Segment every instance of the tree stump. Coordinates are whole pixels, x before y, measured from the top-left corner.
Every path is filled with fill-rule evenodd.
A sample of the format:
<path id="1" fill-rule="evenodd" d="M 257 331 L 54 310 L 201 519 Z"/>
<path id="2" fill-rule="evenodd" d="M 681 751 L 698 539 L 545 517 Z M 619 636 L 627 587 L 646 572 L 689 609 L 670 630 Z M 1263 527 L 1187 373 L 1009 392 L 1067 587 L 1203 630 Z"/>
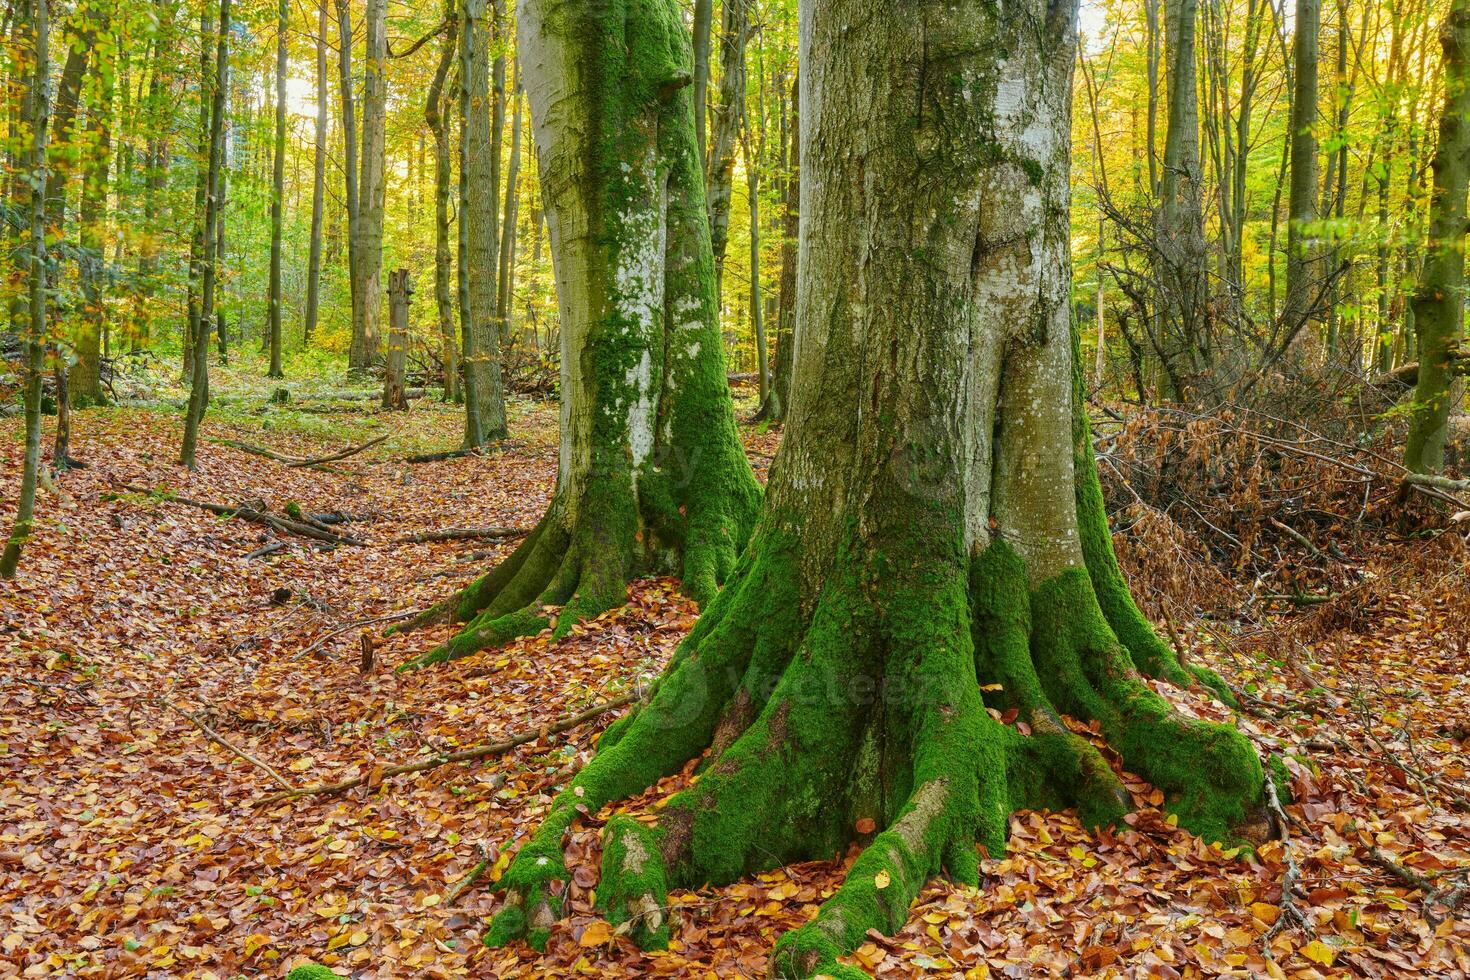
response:
<path id="1" fill-rule="evenodd" d="M 382 408 L 394 410 L 407 410 L 408 402 L 405 386 L 406 360 L 408 341 L 408 307 L 413 290 L 407 268 L 391 271 L 389 278 L 390 322 L 386 370 L 382 403 Z"/>

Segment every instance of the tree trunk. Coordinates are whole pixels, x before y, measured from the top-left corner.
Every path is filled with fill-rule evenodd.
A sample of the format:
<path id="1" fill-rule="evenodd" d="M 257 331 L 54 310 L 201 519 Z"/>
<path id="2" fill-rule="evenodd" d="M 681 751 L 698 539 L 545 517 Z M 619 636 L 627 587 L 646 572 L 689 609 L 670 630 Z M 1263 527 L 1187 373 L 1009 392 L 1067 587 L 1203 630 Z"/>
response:
<path id="1" fill-rule="evenodd" d="M 408 308 L 413 290 L 407 269 L 399 269 L 389 273 L 389 333 L 382 408 L 392 410 L 407 410 L 409 406 L 405 387 L 406 359 L 409 337 Z"/>
<path id="2" fill-rule="evenodd" d="M 514 310 L 512 288 L 517 236 L 516 231 L 518 208 L 518 187 L 521 146 L 521 95 L 520 64 L 517 60 L 511 98 L 512 117 L 510 153 L 507 174 L 504 216 L 500 244 L 497 295 L 501 345 L 508 344 L 513 334 L 512 321 Z"/>
<path id="3" fill-rule="evenodd" d="M 765 411 L 772 389 L 768 360 L 766 331 L 763 317 L 760 260 L 759 158 L 756 149 L 756 141 L 747 121 L 745 127 L 744 149 L 749 213 L 749 251 L 750 305 L 753 337 L 757 357 L 758 403 L 761 416 L 765 418 Z"/>
<path id="4" fill-rule="evenodd" d="M 287 107 L 286 101 L 288 60 L 287 34 L 290 26 L 289 0 L 279 0 L 277 15 L 275 130 L 274 137 L 271 206 L 271 243 L 269 277 L 268 322 L 270 361 L 267 377 L 283 379 L 282 350 L 282 318 L 283 288 L 282 277 L 284 222 L 284 190 Z"/>
<path id="5" fill-rule="evenodd" d="M 1432 160 L 1433 188 L 1429 233 L 1422 272 L 1412 303 L 1420 363 L 1405 453 L 1405 467 L 1416 473 L 1438 473 L 1444 465 L 1447 422 L 1457 386 L 1452 370 L 1452 352 L 1457 351 L 1463 332 L 1467 188 L 1470 184 L 1470 0 L 1454 0 L 1441 30 L 1446 97 L 1439 124 L 1439 137 Z"/>
<path id="6" fill-rule="evenodd" d="M 381 279 L 386 187 L 386 144 L 385 139 L 387 87 L 385 72 L 387 57 L 386 14 L 387 0 L 367 0 L 364 17 L 366 33 L 364 80 L 362 94 L 362 129 L 359 168 L 356 232 L 351 251 L 358 271 L 352 297 L 353 326 L 349 356 L 349 373 L 360 376 L 369 370 L 378 352 L 383 293 Z"/>
<path id="7" fill-rule="evenodd" d="M 728 240 L 735 154 L 745 99 L 745 51 L 749 30 L 747 0 L 725 0 L 723 7 L 723 23 L 721 35 L 721 73 L 719 102 L 713 113 L 713 130 L 707 172 L 709 223 L 714 263 L 717 304 L 722 296 L 723 270 Z"/>
<path id="8" fill-rule="evenodd" d="M 20 15 L 13 27 L 13 57 L 29 61 L 18 136 L 27 141 L 19 158 L 28 178 L 18 183 L 28 207 L 28 230 L 16 240 L 15 268 L 26 268 L 27 304 L 17 310 L 22 318 L 14 324 L 22 335 L 25 355 L 24 414 L 25 445 L 16 518 L 0 559 L 0 580 L 15 577 L 21 551 L 33 531 L 36 486 L 40 475 L 41 399 L 48 327 L 47 308 L 47 250 L 46 241 L 47 143 L 50 118 L 49 0 L 19 0 Z"/>
<path id="9" fill-rule="evenodd" d="M 191 383 L 195 375 L 194 356 L 199 347 L 198 339 L 202 329 L 199 290 L 205 246 L 205 219 L 208 201 L 208 160 L 210 149 L 210 114 L 213 103 L 213 52 L 208 39 L 215 37 L 214 10 L 206 3 L 200 17 L 200 61 L 199 112 L 195 166 L 193 223 L 189 259 L 187 301 L 187 315 L 182 346 L 183 378 Z"/>
<path id="10" fill-rule="evenodd" d="M 449 402 L 459 401 L 459 351 L 451 285 L 453 260 L 449 242 L 451 181 L 452 171 L 449 134 L 445 116 L 445 84 L 457 45 L 458 19 L 453 0 L 448 0 L 445 17 L 449 26 L 443 36 L 440 58 L 428 92 L 425 107 L 425 119 L 434 137 L 435 173 L 435 298 L 444 376 L 444 401 Z"/>
<path id="11" fill-rule="evenodd" d="M 736 434 L 713 290 L 713 271 L 693 127 L 689 44 L 674 0 L 637 5 L 570 5 L 523 0 L 519 17 L 521 61 L 537 147 L 561 313 L 561 445 L 557 489 L 547 513 L 521 546 L 496 569 L 409 625 L 472 620 L 450 643 L 414 661 L 419 665 L 447 660 L 542 629 L 554 620 L 561 634 L 578 621 L 625 602 L 627 581 L 645 573 L 681 574 L 686 593 L 707 602 L 733 569 L 759 505 L 760 493 Z"/>
<path id="12" fill-rule="evenodd" d="M 498 219 L 499 174 L 498 145 L 492 133 L 489 0 L 461 0 L 462 24 L 460 39 L 460 108 L 462 116 L 464 179 L 461 184 L 460 218 L 467 236 L 467 308 L 465 312 L 465 383 L 466 413 L 465 448 L 476 448 L 507 436 L 497 327 Z"/>
<path id="13" fill-rule="evenodd" d="M 1185 719 L 1144 683 L 1138 668 L 1181 679 L 1187 676 L 1132 603 L 1113 558 L 1081 395 L 1069 315 L 1068 170 L 1075 6 L 1031 0 L 1020 8 L 932 3 L 922 17 L 892 0 L 814 0 L 801 6 L 804 195 L 796 371 L 785 439 L 772 470 L 763 516 L 731 580 L 674 656 L 643 707 L 607 730 L 594 757 L 555 800 L 500 881 L 507 894 L 485 940 L 494 946 L 523 936 L 541 946 L 562 904 L 551 883 L 567 878 L 560 842 L 573 821 L 643 789 L 709 751 L 697 783 L 660 804 L 653 827 L 617 814 L 606 825 L 598 900 L 606 916 L 646 947 L 668 941 L 667 889 L 724 883 L 786 863 L 839 857 L 854 841 L 868 845 L 812 921 L 780 939 L 769 976 L 857 975 L 836 960 L 866 941 L 870 930 L 897 931 L 924 881 L 941 872 L 973 886 L 978 877 L 977 843 L 1001 856 L 1012 810 L 1076 806 L 1088 826 L 1121 819 L 1130 796 L 1099 750 L 1064 726 L 1062 713 L 1097 724 L 1130 769 L 1154 783 L 1181 824 L 1210 839 L 1230 840 L 1260 800 L 1262 770 L 1251 744 L 1231 727 Z"/>
<path id="14" fill-rule="evenodd" d="M 320 314 L 322 298 L 322 215 L 326 202 L 327 176 L 327 0 L 317 0 L 316 27 L 316 141 L 312 149 L 311 218 L 311 246 L 306 262 L 306 316 L 301 329 L 302 344 L 310 343 L 312 334 L 316 333 L 317 318 Z"/>
<path id="15" fill-rule="evenodd" d="M 771 398 L 767 406 L 766 417 L 774 420 L 783 419 L 790 395 L 795 337 L 795 310 L 798 257 L 797 247 L 800 221 L 801 172 L 800 159 L 800 112 L 797 79 L 793 79 L 791 91 L 789 167 L 785 178 L 781 262 L 781 273 L 778 295 L 777 349 Z"/>
<path id="16" fill-rule="evenodd" d="M 693 99 L 695 115 L 695 137 L 699 155 L 700 173 L 706 173 L 708 165 L 708 145 L 706 135 L 706 126 L 708 114 L 708 93 L 714 0 L 694 0 L 693 13 Z"/>
<path id="17" fill-rule="evenodd" d="M 1294 76 L 1291 117 L 1290 184 L 1288 207 L 1287 280 L 1283 316 L 1283 329 L 1291 339 L 1285 342 L 1299 368 L 1307 353 L 1315 344 L 1306 325 L 1315 313 L 1313 294 L 1321 285 L 1316 280 L 1321 264 L 1314 259 L 1310 225 L 1316 220 L 1317 178 L 1317 144 L 1315 126 L 1318 109 L 1318 79 L 1320 0 L 1296 0 L 1293 52 Z"/>
<path id="18" fill-rule="evenodd" d="M 1208 288 L 1207 254 L 1203 223 L 1202 182 L 1198 143 L 1198 109 L 1195 54 L 1196 0 L 1176 0 L 1166 19 L 1170 56 L 1168 116 L 1159 192 L 1154 263 L 1154 283 L 1160 294 L 1155 315 L 1161 318 L 1159 352 L 1166 390 L 1162 394 L 1167 399 L 1189 400 L 1203 383 L 1208 366 L 1203 345 Z"/>
<path id="19" fill-rule="evenodd" d="M 230 0 L 220 0 L 207 168 L 204 243 L 202 261 L 200 317 L 193 360 L 193 373 L 180 458 L 180 463 L 193 471 L 196 467 L 196 451 L 199 433 L 208 399 L 209 324 L 215 307 L 218 266 L 217 239 L 221 205 L 222 168 L 224 152 L 224 122 L 228 81 L 228 45 L 230 33 Z"/>
<path id="20" fill-rule="evenodd" d="M 101 353 L 107 318 L 103 293 L 106 263 L 106 231 L 109 173 L 112 155 L 111 119 L 114 90 L 112 64 L 97 76 L 93 103 L 88 108 L 86 155 L 78 220 L 80 249 L 78 260 L 83 306 L 76 346 L 77 363 L 64 373 L 68 379 L 68 395 L 80 406 L 99 404 L 103 399 L 101 380 Z M 107 36 L 112 28 L 108 12 L 103 8 L 94 15 L 92 36 Z"/>

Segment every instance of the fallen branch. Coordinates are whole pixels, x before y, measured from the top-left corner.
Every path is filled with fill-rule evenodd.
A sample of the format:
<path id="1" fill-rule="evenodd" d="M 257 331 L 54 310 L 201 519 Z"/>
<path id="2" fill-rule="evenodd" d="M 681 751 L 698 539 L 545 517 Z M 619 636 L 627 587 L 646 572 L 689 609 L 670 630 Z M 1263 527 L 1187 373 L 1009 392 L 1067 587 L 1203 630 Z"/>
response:
<path id="1" fill-rule="evenodd" d="M 281 463 L 293 468 L 320 468 L 325 464 L 350 457 L 386 440 L 390 435 L 385 434 L 360 445 L 319 457 L 301 457 L 284 454 L 262 447 L 236 440 L 224 439 L 212 440 L 219 444 Z"/>
<path id="2" fill-rule="evenodd" d="M 421 543 L 450 540 L 472 540 L 487 539 L 496 540 L 523 537 L 531 531 L 527 528 L 491 527 L 481 528 L 451 528 L 428 532 L 423 532 L 394 539 L 393 543 Z"/>
<path id="3" fill-rule="evenodd" d="M 260 558 L 289 547 L 289 542 L 282 540 L 277 540 L 269 543 L 248 553 L 244 556 L 245 560 Z"/>
<path id="4" fill-rule="evenodd" d="M 395 776 L 421 772 L 446 765 L 467 762 L 502 754 L 512 749 L 550 735 L 562 733 L 596 718 L 607 712 L 627 705 L 638 699 L 639 695 L 635 691 L 601 703 L 574 715 L 565 717 L 549 725 L 522 733 L 502 741 L 483 744 L 453 753 L 439 754 L 412 762 L 381 768 L 376 767 L 367 774 L 333 783 L 320 784 L 273 794 L 260 801 L 256 806 L 266 806 L 292 798 L 311 795 L 335 795 L 358 786 L 371 783 L 375 786 L 385 779 Z"/>
<path id="5" fill-rule="evenodd" d="M 418 464 L 459 458 L 479 454 L 479 449 L 459 449 L 455 450 L 411 455 L 406 458 L 406 462 L 410 464 Z"/>
<path id="6" fill-rule="evenodd" d="M 1470 480 L 1464 479 L 1456 479 L 1430 474 L 1408 473 L 1403 476 L 1403 483 L 1415 486 L 1420 486 L 1453 492 L 1470 490 Z"/>
<path id="7" fill-rule="evenodd" d="M 490 866 L 491 862 L 483 844 L 478 846 L 478 851 L 480 859 L 473 869 L 456 883 L 445 893 L 442 904 L 447 907 L 453 905 L 457 899 L 477 881 Z"/>
<path id="8" fill-rule="evenodd" d="M 1309 919 L 1296 903 L 1301 875 L 1300 869 L 1295 859 L 1289 830 L 1290 820 L 1281 804 L 1270 766 L 1263 765 L 1266 804 L 1279 828 L 1285 866 L 1280 904 L 1280 914 L 1262 938 L 1262 947 L 1268 957 L 1271 953 L 1270 946 L 1271 940 L 1289 924 L 1293 924 L 1309 937 L 1316 933 Z"/>
<path id="9" fill-rule="evenodd" d="M 268 765 L 254 756 L 235 746 L 196 716 L 180 708 L 167 699 L 161 699 L 162 704 L 199 728 L 209 740 L 260 769 L 287 792 L 297 792 L 281 775 Z"/>
<path id="10" fill-rule="evenodd" d="M 409 610 L 401 612 L 354 621 L 330 631 L 293 656 L 290 662 L 296 662 L 323 646 L 329 640 L 336 636 L 360 627 L 378 623 L 396 621 L 412 617 L 417 614 L 420 610 Z"/>
<path id="11" fill-rule="evenodd" d="M 1368 849 L 1368 862 L 1384 870 L 1409 888 L 1421 891 L 1424 896 L 1421 907 L 1426 921 L 1437 927 L 1444 919 L 1454 915 L 1470 890 L 1470 884 L 1462 879 L 1443 887 L 1435 886 L 1435 878 L 1449 876 L 1460 876 L 1470 871 L 1470 867 L 1442 873 L 1432 878 L 1420 874 L 1393 859 L 1375 846 Z M 1445 910 L 1445 916 L 1436 916 L 1430 909 L 1436 905 L 1442 906 Z"/>
<path id="12" fill-rule="evenodd" d="M 279 517 L 245 506 L 231 506 L 195 500 L 175 494 L 133 486 L 125 486 L 126 491 L 199 508 L 223 517 L 238 518 L 268 526 L 286 532 L 336 545 L 341 544 L 364 546 L 366 542 L 353 537 L 322 530 L 303 523 Z"/>
<path id="13" fill-rule="evenodd" d="M 390 434 L 385 434 L 354 447 L 324 456 L 290 462 L 288 465 L 296 468 L 309 467 L 337 461 L 350 457 L 384 441 L 388 438 Z"/>
<path id="14" fill-rule="evenodd" d="M 1323 551 L 1303 534 L 1275 518 L 1268 518 L 1268 523 L 1277 530 L 1283 533 L 1303 547 L 1315 557 L 1323 557 Z"/>

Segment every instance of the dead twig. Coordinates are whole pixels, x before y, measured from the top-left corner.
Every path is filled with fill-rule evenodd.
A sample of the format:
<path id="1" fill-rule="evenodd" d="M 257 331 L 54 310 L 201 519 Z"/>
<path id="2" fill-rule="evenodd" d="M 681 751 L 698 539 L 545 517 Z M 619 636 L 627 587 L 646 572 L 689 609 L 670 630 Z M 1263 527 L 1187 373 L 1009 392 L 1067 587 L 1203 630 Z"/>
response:
<path id="1" fill-rule="evenodd" d="M 458 881 L 445 893 L 442 903 L 445 907 L 452 906 L 458 898 L 476 882 L 490 866 L 491 862 L 487 852 L 483 844 L 477 844 L 477 850 L 481 858 L 473 869 L 466 875 Z"/>
<path id="2" fill-rule="evenodd" d="M 1271 955 L 1270 943 L 1272 939 L 1289 925 L 1294 925 L 1309 937 L 1315 935 L 1315 931 L 1309 919 L 1296 903 L 1301 877 L 1300 869 L 1295 859 L 1289 829 L 1291 821 L 1281 804 L 1270 766 L 1263 765 L 1266 803 L 1278 828 L 1283 849 L 1284 872 L 1280 905 L 1280 914 L 1262 938 L 1262 945 L 1267 957 Z"/>
<path id="3" fill-rule="evenodd" d="M 243 760 L 259 768 L 287 792 L 297 792 L 292 785 L 270 766 L 254 756 L 235 746 L 195 715 L 182 709 L 167 699 L 160 699 L 162 704 L 194 725 L 211 741 Z"/>
<path id="4" fill-rule="evenodd" d="M 304 523 L 272 515 L 243 505 L 232 506 L 191 499 L 172 493 L 128 485 L 124 487 L 125 491 L 144 495 L 157 499 L 196 507 L 223 517 L 237 518 L 265 525 L 280 531 L 314 539 L 335 545 L 344 544 L 363 546 L 367 543 L 354 537 L 320 529 Z"/>
<path id="5" fill-rule="evenodd" d="M 392 543 L 398 544 L 407 543 L 421 543 L 451 540 L 479 540 L 483 539 L 498 540 L 522 537 L 530 533 L 529 528 L 494 527 L 483 527 L 481 528 L 450 528 L 434 531 L 412 534 L 394 539 Z"/>
<path id="6" fill-rule="evenodd" d="M 332 783 L 319 784 L 274 794 L 260 801 L 256 806 L 269 806 L 287 799 L 311 795 L 335 795 L 361 785 L 369 784 L 375 787 L 384 780 L 395 776 L 421 772 L 446 765 L 467 762 L 502 754 L 521 745 L 575 728 L 608 712 L 639 700 L 639 693 L 633 692 L 600 703 L 577 714 L 565 717 L 549 725 L 527 731 L 504 740 L 480 745 L 453 753 L 439 754 L 411 762 L 387 767 L 376 767 L 367 774 Z"/>
<path id="7" fill-rule="evenodd" d="M 323 646 L 328 641 L 336 636 L 360 627 L 379 623 L 396 621 L 408 618 L 417 614 L 418 610 L 410 610 L 401 612 L 358 620 L 334 629 L 325 634 L 292 657 L 290 662 L 296 662 Z"/>

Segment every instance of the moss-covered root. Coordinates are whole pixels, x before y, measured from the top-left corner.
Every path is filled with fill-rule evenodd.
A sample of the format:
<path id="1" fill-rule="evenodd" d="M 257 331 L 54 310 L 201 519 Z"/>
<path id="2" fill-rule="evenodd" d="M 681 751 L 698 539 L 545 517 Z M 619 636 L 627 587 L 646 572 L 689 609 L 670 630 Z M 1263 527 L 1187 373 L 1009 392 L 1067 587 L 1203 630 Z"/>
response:
<path id="1" fill-rule="evenodd" d="M 500 884 L 509 892 L 484 941 L 497 947 L 522 938 L 542 949 L 550 926 L 560 912 L 560 901 L 551 891 L 552 882 L 567 880 L 562 854 L 562 837 L 582 811 L 594 812 L 613 801 L 641 791 L 701 753 L 710 743 L 755 650 L 790 641 L 790 610 L 795 608 L 783 562 L 753 547 L 731 584 L 717 596 L 653 688 L 646 706 L 610 729 L 599 742 L 597 753 L 553 802 L 542 824 L 517 853 Z M 625 874 L 622 896 L 632 895 L 631 887 Z M 611 850 L 627 846 L 624 841 L 614 841 Z"/>
<path id="2" fill-rule="evenodd" d="M 978 860 L 975 845 L 975 799 L 965 800 L 966 789 L 941 776 L 923 783 L 914 791 L 899 818 L 858 856 L 840 889 L 823 905 L 813 920 L 783 936 L 776 947 L 768 975 L 783 980 L 803 980 L 812 976 L 865 977 L 862 972 L 838 964 L 838 957 L 852 952 L 865 941 L 868 930 L 876 929 L 891 935 L 906 923 L 911 903 L 927 880 L 944 868 L 954 880 L 973 886 L 978 883 Z"/>
<path id="3" fill-rule="evenodd" d="M 1184 718 L 1143 683 L 1100 610 L 1087 572 L 1076 568 L 1045 583 L 1031 594 L 1033 658 L 1050 700 L 1060 711 L 1099 722 L 1109 743 L 1121 754 L 1125 767 L 1146 777 L 1165 794 L 1167 810 L 1178 815 L 1181 825 L 1206 840 L 1225 842 L 1237 839 L 1236 829 L 1254 823 L 1264 784 L 1259 759 L 1245 736 L 1229 726 Z"/>
<path id="4" fill-rule="evenodd" d="M 617 815 L 609 821 L 603 833 L 603 857 L 601 878 L 597 890 L 598 905 L 608 922 L 627 931 L 637 945 L 644 950 L 667 948 L 670 928 L 667 904 L 667 878 L 658 832 L 625 815 Z"/>

